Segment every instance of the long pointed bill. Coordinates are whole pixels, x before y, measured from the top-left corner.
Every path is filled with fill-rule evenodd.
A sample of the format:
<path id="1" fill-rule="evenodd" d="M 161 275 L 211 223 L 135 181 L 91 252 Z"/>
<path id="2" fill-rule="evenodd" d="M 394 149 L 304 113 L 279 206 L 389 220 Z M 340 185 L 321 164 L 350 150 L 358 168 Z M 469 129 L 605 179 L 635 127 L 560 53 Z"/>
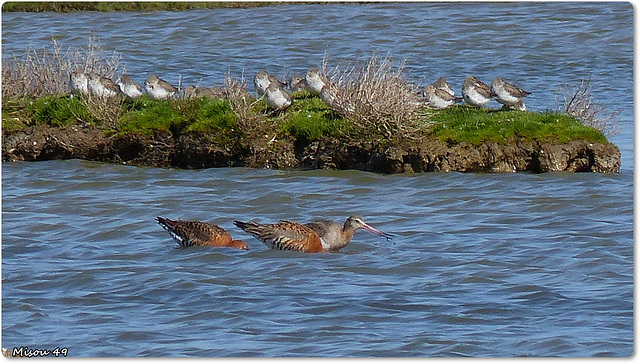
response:
<path id="1" fill-rule="evenodd" d="M 370 232 L 380 236 L 384 237 L 388 240 L 390 240 L 392 239 L 392 235 L 387 233 L 385 233 L 374 228 L 367 224 L 363 224 L 362 226 L 362 230 L 363 229 Z"/>

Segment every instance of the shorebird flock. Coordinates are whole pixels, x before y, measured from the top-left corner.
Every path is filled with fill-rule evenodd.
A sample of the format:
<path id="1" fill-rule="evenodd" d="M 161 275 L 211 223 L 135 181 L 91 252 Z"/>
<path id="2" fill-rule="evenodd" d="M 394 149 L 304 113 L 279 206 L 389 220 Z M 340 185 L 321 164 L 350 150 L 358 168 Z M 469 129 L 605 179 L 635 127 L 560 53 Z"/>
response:
<path id="1" fill-rule="evenodd" d="M 391 239 L 391 235 L 376 229 L 364 222 L 360 216 L 350 216 L 342 226 L 330 220 L 319 220 L 304 224 L 284 220 L 271 224 L 261 224 L 254 221 L 244 222 L 235 219 L 234 224 L 241 229 L 257 238 L 269 248 L 274 249 L 309 253 L 336 252 L 348 245 L 357 230 L 362 229 L 386 238 L 387 240 Z M 230 247 L 248 251 L 246 243 L 241 240 L 233 240 L 230 234 L 219 226 L 198 221 L 173 220 L 157 216 L 156 220 L 176 241 L 181 247 L 199 246 Z"/>
<path id="2" fill-rule="evenodd" d="M 440 77 L 434 83 L 426 85 L 418 101 L 425 106 L 438 110 L 442 110 L 462 101 L 474 107 L 483 107 L 492 99 L 502 104 L 503 108 L 527 111 L 523 100 L 529 93 L 497 76 L 489 86 L 473 76 L 469 76 L 465 79 L 462 89 L 462 97 L 458 97 L 444 77 Z M 263 69 L 254 76 L 254 83 L 257 97 L 264 99 L 270 109 L 283 110 L 290 106 L 293 101 L 290 92 L 305 90 L 317 96 L 331 108 L 340 111 L 348 110 L 354 108 L 341 101 L 338 95 L 339 87 L 316 68 L 310 68 L 304 78 L 294 74 L 288 82 L 283 82 Z M 101 98 L 122 97 L 137 98 L 143 94 L 143 88 L 128 75 L 124 74 L 116 82 L 106 77 L 76 69 L 70 75 L 69 86 L 73 93 L 81 95 L 93 95 Z M 151 73 L 144 82 L 144 90 L 152 99 L 161 100 L 180 97 L 189 99 L 200 98 L 225 98 L 224 89 L 218 87 L 209 88 L 190 85 L 180 90 L 156 75 Z"/>
<path id="3" fill-rule="evenodd" d="M 477 107 L 483 107 L 493 99 L 502 104 L 504 108 L 513 108 L 520 111 L 526 111 L 526 107 L 522 99 L 531 93 L 525 91 L 514 85 L 505 81 L 500 77 L 496 77 L 492 82 L 490 87 L 486 84 L 479 80 L 474 76 L 467 76 L 463 84 L 462 91 L 462 97 L 456 97 L 454 92 L 444 77 L 441 77 L 435 82 L 426 86 L 423 92 L 423 96 L 430 107 L 440 110 L 445 109 L 463 100 L 469 105 Z"/>

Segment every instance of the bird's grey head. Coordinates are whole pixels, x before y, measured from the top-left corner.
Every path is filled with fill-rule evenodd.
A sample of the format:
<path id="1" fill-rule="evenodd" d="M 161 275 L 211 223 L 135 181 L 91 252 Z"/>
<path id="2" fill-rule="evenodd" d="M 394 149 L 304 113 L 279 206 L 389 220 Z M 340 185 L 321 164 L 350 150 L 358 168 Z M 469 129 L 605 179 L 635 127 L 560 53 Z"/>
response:
<path id="1" fill-rule="evenodd" d="M 423 91 L 423 95 L 426 96 L 435 92 L 436 87 L 432 84 L 427 84 L 429 85 L 426 85 Z"/>
<path id="2" fill-rule="evenodd" d="M 156 74 L 153 74 L 149 75 L 145 82 L 150 84 L 158 82 L 159 79 L 157 75 Z"/>
<path id="3" fill-rule="evenodd" d="M 350 216 L 347 220 L 345 224 L 345 227 L 349 227 L 353 229 L 358 229 L 366 225 L 362 218 L 359 216 Z"/>
<path id="4" fill-rule="evenodd" d="M 383 232 L 379 230 L 372 227 L 363 221 L 363 219 L 359 216 L 351 216 L 345 221 L 344 231 L 352 229 L 356 230 L 361 228 L 377 235 L 382 236 L 388 239 L 391 239 L 391 235 Z"/>
<path id="5" fill-rule="evenodd" d="M 264 79 L 268 78 L 269 75 L 268 74 L 265 70 L 261 70 L 255 75 L 255 79 Z"/>
<path id="6" fill-rule="evenodd" d="M 320 75 L 320 71 L 316 68 L 312 68 L 308 70 L 306 75 L 308 78 L 311 77 L 318 77 Z"/>

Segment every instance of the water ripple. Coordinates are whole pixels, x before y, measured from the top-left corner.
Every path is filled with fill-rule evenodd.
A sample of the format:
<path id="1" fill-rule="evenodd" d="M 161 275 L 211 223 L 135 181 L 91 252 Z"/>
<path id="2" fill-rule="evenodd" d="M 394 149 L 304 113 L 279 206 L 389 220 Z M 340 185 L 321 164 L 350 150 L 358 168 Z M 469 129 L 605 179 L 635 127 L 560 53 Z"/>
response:
<path id="1" fill-rule="evenodd" d="M 3 346 L 68 347 L 72 356 L 626 356 L 633 351 L 632 60 L 632 12 L 627 4 L 516 3 L 506 12 L 501 4 L 424 3 L 414 4 L 307 5 L 246 9 L 141 13 L 3 14 L 3 57 L 49 44 L 51 35 L 59 36 L 62 47 L 85 46 L 90 31 L 98 27 L 105 49 L 122 51 L 127 70 L 141 82 L 149 72 L 158 72 L 171 82 L 215 84 L 228 72 L 250 74 L 262 68 L 284 75 L 319 65 L 325 51 L 336 63 L 368 58 L 373 51 L 405 58 L 410 79 L 427 81 L 441 75 L 458 85 L 469 72 L 489 81 L 497 72 L 536 91 L 530 102 L 533 110 L 552 107 L 554 88 L 591 73 L 595 95 L 623 108 L 623 131 L 613 138 L 623 153 L 623 173 L 605 176 L 588 174 L 502 175 L 439 173 L 388 176 L 356 171 L 280 171 L 233 168 L 194 170 L 143 168 L 77 161 L 4 164 L 2 170 Z M 235 228 L 232 220 L 255 218 L 265 222 L 327 218 L 342 222 L 351 214 L 359 214 L 375 227 L 395 235 L 391 242 L 360 230 L 342 253 L 313 255 L 267 250 L 260 242 Z M 156 216 L 202 220 L 218 224 L 249 243 L 250 251 L 180 248 L 154 221 Z M 317 23 L 317 10 L 326 11 L 326 22 Z"/>

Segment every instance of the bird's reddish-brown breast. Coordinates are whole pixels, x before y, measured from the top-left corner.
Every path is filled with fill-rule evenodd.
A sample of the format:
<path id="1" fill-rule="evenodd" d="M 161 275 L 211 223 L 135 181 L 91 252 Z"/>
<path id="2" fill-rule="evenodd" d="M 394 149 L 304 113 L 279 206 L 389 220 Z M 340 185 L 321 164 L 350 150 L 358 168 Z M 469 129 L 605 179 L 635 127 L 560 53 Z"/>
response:
<path id="1" fill-rule="evenodd" d="M 282 221 L 273 225 L 273 233 L 275 238 L 273 240 L 274 247 L 283 250 L 290 250 L 309 253 L 316 253 L 325 251 L 322 246 L 320 238 L 316 232 L 309 228 L 298 223 L 290 221 Z"/>
<path id="2" fill-rule="evenodd" d="M 253 235 L 269 247 L 273 249 L 285 250 L 312 253 L 324 252 L 325 250 L 317 233 L 311 229 L 295 222 L 284 220 L 274 224 L 259 224 L 255 222 L 248 222 L 234 221 L 234 223 L 245 231 Z"/>

